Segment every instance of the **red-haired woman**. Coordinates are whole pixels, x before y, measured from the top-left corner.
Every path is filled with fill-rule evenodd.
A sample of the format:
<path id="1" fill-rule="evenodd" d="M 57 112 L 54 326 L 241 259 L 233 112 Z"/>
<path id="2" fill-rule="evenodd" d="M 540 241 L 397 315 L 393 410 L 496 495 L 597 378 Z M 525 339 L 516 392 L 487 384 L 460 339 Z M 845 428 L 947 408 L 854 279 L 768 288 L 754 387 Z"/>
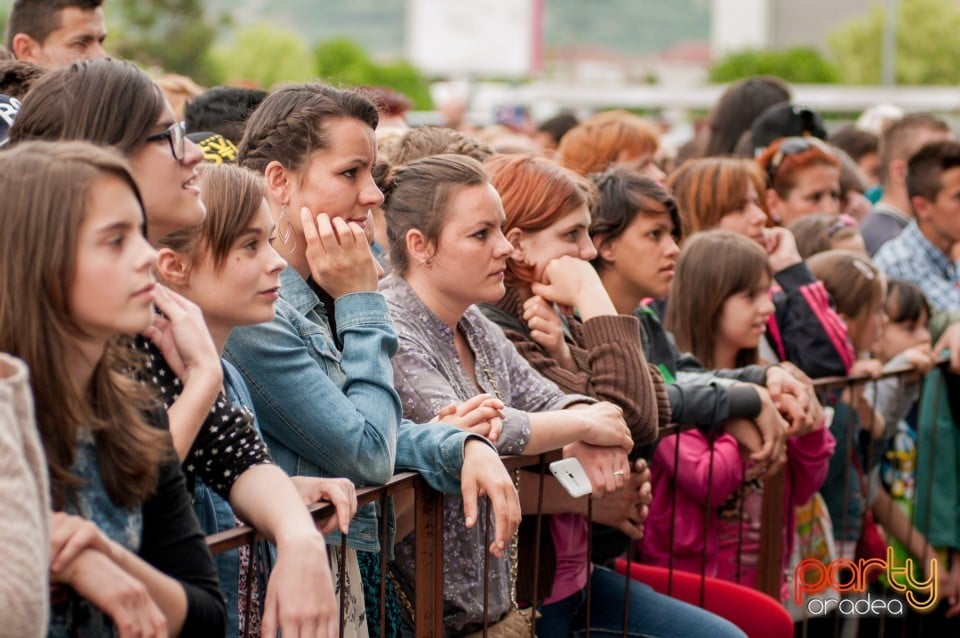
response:
<path id="1" fill-rule="evenodd" d="M 800 256 L 793 235 L 784 228 L 767 228 L 767 218 L 760 204 L 760 193 L 763 186 L 762 175 L 753 161 L 733 158 L 702 158 L 686 162 L 669 177 L 668 185 L 677 200 L 685 231 L 690 233 L 718 228 L 747 236 L 765 248 L 775 275 L 774 299 L 776 311 L 771 320 L 766 339 L 774 351 L 763 358 L 792 362 L 811 377 L 843 375 L 853 362 L 854 354 L 842 323 L 831 308 L 829 296 L 821 283 L 814 278 Z"/>
<path id="2" fill-rule="evenodd" d="M 658 130 L 649 122 L 624 110 L 614 110 L 600 113 L 573 128 L 564 135 L 558 147 L 556 158 L 559 164 L 584 176 L 603 171 L 614 166 L 628 166 L 659 182 L 663 181 L 665 174 L 653 160 L 659 146 Z"/>
<path id="3" fill-rule="evenodd" d="M 771 219 L 779 225 L 787 226 L 799 217 L 816 213 L 838 213 L 840 205 L 840 160 L 828 145 L 815 137 L 784 137 L 772 143 L 757 160 L 767 179 L 767 187 L 764 197 L 765 207 Z"/>

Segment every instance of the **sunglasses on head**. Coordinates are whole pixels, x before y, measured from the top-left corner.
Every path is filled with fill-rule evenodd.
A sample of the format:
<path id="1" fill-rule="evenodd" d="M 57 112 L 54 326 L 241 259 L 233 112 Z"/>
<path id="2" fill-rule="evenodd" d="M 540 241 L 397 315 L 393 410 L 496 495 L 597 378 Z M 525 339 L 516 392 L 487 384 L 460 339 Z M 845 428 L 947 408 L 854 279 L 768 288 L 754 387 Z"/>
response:
<path id="1" fill-rule="evenodd" d="M 785 160 L 790 156 L 802 153 L 814 147 L 819 149 L 829 156 L 833 156 L 833 152 L 828 145 L 818 138 L 810 136 L 804 136 L 802 137 L 790 137 L 782 138 L 778 150 L 772 157 L 766 168 L 767 176 L 771 185 L 773 184 L 775 176 Z"/>

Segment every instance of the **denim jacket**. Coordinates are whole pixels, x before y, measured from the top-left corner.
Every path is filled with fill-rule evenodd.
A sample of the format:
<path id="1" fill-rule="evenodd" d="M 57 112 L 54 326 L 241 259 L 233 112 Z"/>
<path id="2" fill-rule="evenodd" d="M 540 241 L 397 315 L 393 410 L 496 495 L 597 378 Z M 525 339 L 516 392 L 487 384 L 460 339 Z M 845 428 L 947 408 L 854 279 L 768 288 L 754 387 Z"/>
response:
<path id="1" fill-rule="evenodd" d="M 402 418 L 401 402 L 393 386 L 391 358 L 397 348 L 397 337 L 383 296 L 376 292 L 351 293 L 336 300 L 334 308 L 337 330 L 343 349 L 338 349 L 322 302 L 296 270 L 288 266 L 281 275 L 281 297 L 276 303 L 276 316 L 271 322 L 234 329 L 227 342 L 223 356 L 238 369 L 250 391 L 260 426 L 276 462 L 290 475 L 345 477 L 362 486 L 384 484 L 396 471 L 418 471 L 435 490 L 457 494 L 464 444 L 471 435 L 452 427 L 422 427 Z M 363 551 L 379 551 L 376 512 L 372 504 L 361 508 L 351 523 L 348 546 Z M 391 534 L 394 521 L 387 519 Z"/>

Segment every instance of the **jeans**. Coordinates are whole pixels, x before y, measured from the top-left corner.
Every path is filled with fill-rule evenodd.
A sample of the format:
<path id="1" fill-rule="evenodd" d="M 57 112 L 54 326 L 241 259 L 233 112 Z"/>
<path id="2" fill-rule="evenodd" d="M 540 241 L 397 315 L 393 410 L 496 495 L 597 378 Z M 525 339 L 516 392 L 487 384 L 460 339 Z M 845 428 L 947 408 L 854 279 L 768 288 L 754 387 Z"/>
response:
<path id="1" fill-rule="evenodd" d="M 638 580 L 630 583 L 627 636 L 641 638 L 688 638 L 699 636 L 714 638 L 745 638 L 745 634 L 730 622 L 700 608 L 658 593 Z M 623 636 L 623 613 L 626 588 L 625 577 L 603 567 L 593 566 L 591 580 L 590 632 L 594 636 Z M 582 635 L 585 631 L 586 615 L 586 589 L 540 609 L 542 616 L 537 622 L 536 633 L 539 638 L 563 638 Z"/>

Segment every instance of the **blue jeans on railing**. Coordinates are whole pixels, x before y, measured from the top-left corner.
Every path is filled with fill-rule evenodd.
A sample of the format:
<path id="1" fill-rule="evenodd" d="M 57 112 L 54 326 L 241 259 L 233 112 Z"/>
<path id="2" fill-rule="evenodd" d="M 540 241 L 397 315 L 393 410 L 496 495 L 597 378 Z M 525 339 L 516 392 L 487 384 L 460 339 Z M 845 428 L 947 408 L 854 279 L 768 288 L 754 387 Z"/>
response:
<path id="1" fill-rule="evenodd" d="M 714 638 L 744 638 L 745 634 L 730 622 L 700 608 L 658 593 L 648 586 L 638 581 L 632 581 L 630 591 L 627 636 L 642 638 L 688 638 L 699 636 Z M 590 629 L 593 636 L 623 636 L 622 624 L 625 588 L 625 577 L 606 568 L 594 565 L 592 570 L 591 587 Z M 539 638 L 562 638 L 584 634 L 586 618 L 586 589 L 540 609 L 542 616 L 537 622 L 536 633 Z"/>

